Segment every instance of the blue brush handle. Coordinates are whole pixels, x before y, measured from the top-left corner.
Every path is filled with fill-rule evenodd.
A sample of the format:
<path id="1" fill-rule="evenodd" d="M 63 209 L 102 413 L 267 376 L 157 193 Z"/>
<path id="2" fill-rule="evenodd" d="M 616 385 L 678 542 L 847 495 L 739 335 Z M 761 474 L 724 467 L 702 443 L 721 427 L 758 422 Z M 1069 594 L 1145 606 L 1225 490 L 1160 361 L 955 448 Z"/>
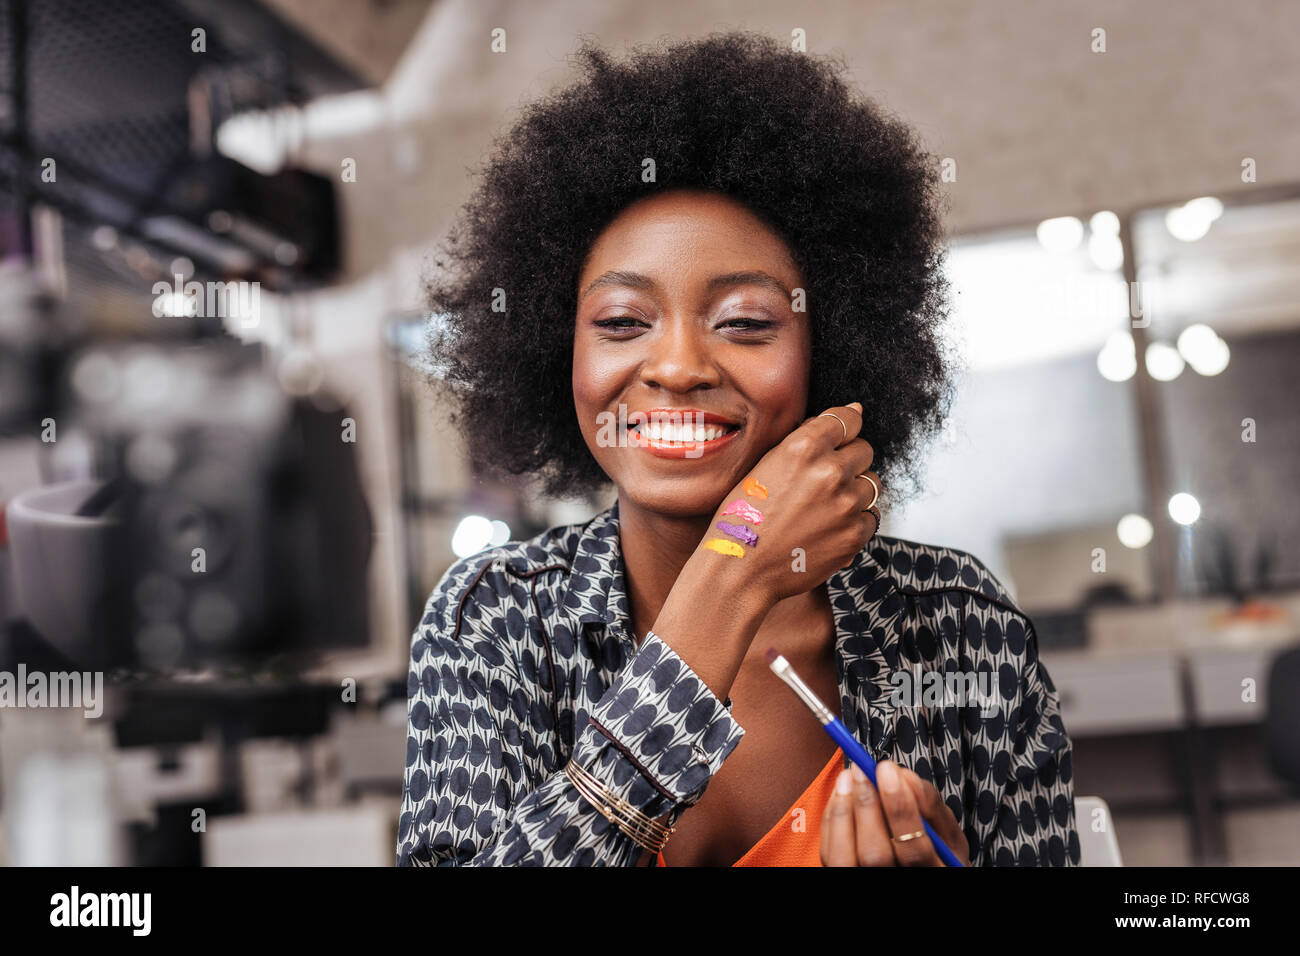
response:
<path id="1" fill-rule="evenodd" d="M 827 732 L 839 745 L 852 762 L 859 766 L 875 786 L 876 782 L 876 762 L 870 754 L 856 739 L 838 717 L 823 725 Z M 937 853 L 946 865 L 956 867 L 965 866 L 937 835 L 927 821 L 922 819 L 923 826 Z"/>

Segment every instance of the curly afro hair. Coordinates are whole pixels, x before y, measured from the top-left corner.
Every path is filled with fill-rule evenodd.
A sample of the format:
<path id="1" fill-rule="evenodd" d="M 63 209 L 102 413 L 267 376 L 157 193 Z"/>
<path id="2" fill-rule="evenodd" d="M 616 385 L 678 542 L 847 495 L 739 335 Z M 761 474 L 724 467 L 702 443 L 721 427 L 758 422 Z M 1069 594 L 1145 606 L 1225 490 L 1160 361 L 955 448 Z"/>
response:
<path id="1" fill-rule="evenodd" d="M 951 405 L 954 368 L 941 335 L 948 304 L 937 159 L 921 150 L 910 127 L 850 91 L 843 60 L 793 52 L 765 35 L 733 32 L 636 48 L 619 64 L 585 37 L 577 55 L 584 79 L 527 107 L 513 129 L 495 141 L 478 186 L 451 231 L 426 287 L 429 308 L 445 321 L 430 341 L 431 359 L 443 383 L 451 386 L 452 420 L 464 432 L 474 466 L 497 476 L 530 474 L 554 497 L 593 494 L 609 481 L 584 442 L 573 407 L 571 377 L 578 276 L 595 238 L 624 207 L 653 192 L 685 187 L 714 190 L 743 203 L 785 240 L 804 276 L 813 350 L 808 413 L 860 399 L 866 409 L 861 434 L 876 450 L 874 469 L 894 488 L 915 486 L 919 445 L 940 429 Z M 642 182 L 644 158 L 655 161 L 657 182 Z M 494 289 L 506 291 L 506 312 L 494 307 Z"/>

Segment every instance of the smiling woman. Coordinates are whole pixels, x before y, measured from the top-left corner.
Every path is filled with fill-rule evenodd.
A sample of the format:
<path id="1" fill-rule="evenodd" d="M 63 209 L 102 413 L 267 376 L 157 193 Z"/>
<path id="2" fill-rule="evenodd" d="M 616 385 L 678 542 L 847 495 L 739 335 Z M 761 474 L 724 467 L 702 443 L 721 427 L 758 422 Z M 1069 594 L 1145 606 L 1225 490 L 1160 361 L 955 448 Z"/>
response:
<path id="1" fill-rule="evenodd" d="M 619 487 L 623 515 L 636 506 L 660 507 L 668 489 L 685 514 L 708 513 L 762 453 L 776 445 L 805 418 L 811 362 L 811 336 L 807 315 L 792 311 L 790 290 L 802 287 L 803 278 L 786 243 L 740 202 L 716 193 L 673 188 L 632 203 L 604 229 L 590 251 L 577 283 L 583 290 L 576 312 L 571 380 L 578 424 L 602 471 Z M 599 414 L 623 405 L 654 419 L 688 416 L 731 426 L 727 432 L 702 443 L 662 442 L 662 433 L 637 443 L 647 454 L 626 455 L 620 448 L 603 448 L 593 427 Z M 668 466 L 658 460 L 684 460 L 716 455 L 714 467 Z M 680 406 L 663 407 L 658 400 L 680 395 Z"/>
<path id="2" fill-rule="evenodd" d="M 624 65 L 584 46 L 585 80 L 530 108 L 490 161 L 429 287 L 431 307 L 449 318 L 432 351 L 455 391 L 456 415 L 480 467 L 538 477 L 549 492 L 566 496 L 613 482 L 618 502 L 591 520 L 483 551 L 452 565 L 435 588 L 411 646 L 409 733 L 397 861 L 413 865 L 942 865 L 924 825 L 972 865 L 1070 865 L 1078 862 L 1069 744 L 1030 621 L 978 559 L 956 550 L 877 536 L 885 482 L 908 479 L 924 438 L 941 426 L 952 384 L 939 333 L 946 310 L 935 168 L 906 127 L 852 94 L 832 64 L 745 33 L 639 50 Z M 766 668 L 769 647 L 781 654 L 880 762 L 876 784 L 844 768 L 844 754 Z M 901 699 L 893 675 L 987 675 L 998 672 L 996 700 Z"/>
<path id="3" fill-rule="evenodd" d="M 594 269 L 591 258 L 597 238 L 636 203 L 670 191 L 708 192 L 732 202 L 727 239 L 733 252 L 753 240 L 773 269 L 745 265 L 696 276 L 714 293 L 741 292 L 743 304 L 762 305 L 782 318 L 801 318 L 812 356 L 804 404 L 816 410 L 868 397 L 863 428 L 898 494 L 915 484 L 920 445 L 942 427 L 951 398 L 951 366 L 940 333 L 947 314 L 938 159 L 923 151 L 910 128 L 849 88 L 834 61 L 791 51 L 769 38 L 743 32 L 637 49 L 621 64 L 589 42 L 576 54 L 584 79 L 525 108 L 519 122 L 502 137 L 427 283 L 428 305 L 447 320 L 431 351 L 447 382 L 474 396 L 457 410 L 475 465 L 487 471 L 536 477 L 555 496 L 593 492 L 610 481 L 591 452 L 578 418 L 555 415 L 569 404 L 576 316 L 599 296 L 609 335 L 635 335 L 644 318 L 635 311 L 680 263 L 661 255 L 658 275 L 631 258 Z M 729 301 L 732 339 L 761 338 L 769 332 Z M 629 242 L 625 227 L 622 237 L 606 236 L 606 251 Z M 629 306 L 625 312 L 610 307 L 609 292 Z M 653 181 L 646 182 L 645 159 L 654 159 Z M 658 235 L 675 230 L 672 220 L 657 224 Z M 661 210 L 680 221 L 681 203 Z M 745 232 L 757 221 L 766 225 L 761 234 Z"/>

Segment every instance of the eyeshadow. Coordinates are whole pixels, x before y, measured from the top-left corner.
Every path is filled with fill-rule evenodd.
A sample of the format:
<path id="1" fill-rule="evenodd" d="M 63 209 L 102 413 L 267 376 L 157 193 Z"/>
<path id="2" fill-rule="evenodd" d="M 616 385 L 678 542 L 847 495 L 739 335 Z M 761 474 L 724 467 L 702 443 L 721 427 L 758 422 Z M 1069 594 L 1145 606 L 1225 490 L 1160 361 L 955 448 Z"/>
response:
<path id="1" fill-rule="evenodd" d="M 716 528 L 751 547 L 758 543 L 758 535 L 754 530 L 746 526 L 739 525 L 724 521 L 717 521 Z"/>
<path id="2" fill-rule="evenodd" d="M 704 547 L 724 555 L 739 557 L 744 557 L 744 549 L 738 544 L 732 541 L 718 538 L 710 538 L 705 542 Z"/>
<path id="3" fill-rule="evenodd" d="M 733 514 L 756 525 L 762 523 L 763 517 L 762 513 L 744 501 L 737 499 L 729 504 L 722 512 L 724 516 Z"/>

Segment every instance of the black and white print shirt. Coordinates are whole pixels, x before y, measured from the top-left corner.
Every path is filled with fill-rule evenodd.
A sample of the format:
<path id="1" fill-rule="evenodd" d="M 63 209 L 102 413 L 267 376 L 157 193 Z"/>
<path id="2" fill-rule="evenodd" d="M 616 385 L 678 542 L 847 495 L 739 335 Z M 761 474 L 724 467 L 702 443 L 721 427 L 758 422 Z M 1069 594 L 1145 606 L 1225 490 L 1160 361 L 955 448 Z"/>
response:
<path id="1" fill-rule="evenodd" d="M 637 646 L 632 632 L 615 505 L 584 524 L 562 526 L 455 562 L 435 588 L 411 643 L 406 760 L 396 859 L 401 866 L 633 866 L 643 851 L 581 796 L 562 768 L 571 758 L 644 813 L 672 825 L 702 794 L 745 733 L 728 708 L 660 636 L 650 631 Z M 895 760 L 935 785 L 965 830 L 973 865 L 1070 866 L 1080 862 L 1073 798 L 1071 751 L 1055 689 L 1041 662 L 1032 623 L 983 564 L 966 552 L 878 535 L 826 584 L 835 621 L 841 719 L 876 758 Z M 964 702 L 922 695 L 926 673 L 988 673 L 992 698 Z M 898 694 L 891 677 L 904 669 L 919 678 L 916 696 Z"/>

